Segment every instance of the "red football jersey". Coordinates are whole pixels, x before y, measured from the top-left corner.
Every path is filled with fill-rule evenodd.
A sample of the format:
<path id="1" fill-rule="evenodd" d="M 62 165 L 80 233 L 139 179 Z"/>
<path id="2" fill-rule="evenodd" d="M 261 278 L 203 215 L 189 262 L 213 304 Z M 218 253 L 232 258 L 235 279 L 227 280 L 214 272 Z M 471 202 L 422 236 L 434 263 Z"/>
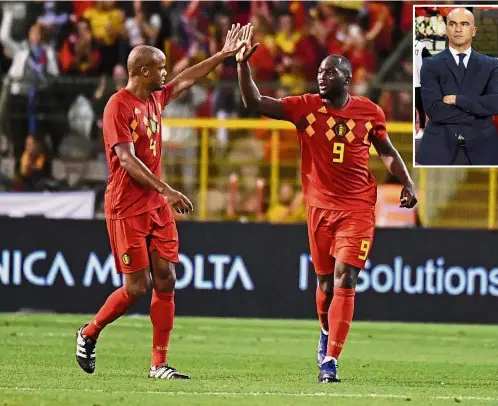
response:
<path id="1" fill-rule="evenodd" d="M 161 114 L 164 107 L 170 100 L 172 96 L 172 86 L 168 84 L 159 91 L 152 93 L 145 101 L 137 98 L 126 89 L 121 89 L 110 98 L 105 108 L 103 118 L 103 133 L 109 173 L 105 198 L 105 214 L 107 218 L 116 219 L 129 217 L 152 210 L 166 203 L 165 197 L 157 192 L 143 186 L 133 179 L 121 166 L 113 147 L 118 143 L 133 142 L 136 156 L 147 166 L 156 177 L 161 178 L 161 153 L 162 137 Z"/>
<path id="2" fill-rule="evenodd" d="M 387 137 L 385 116 L 381 108 L 367 98 L 351 96 L 345 107 L 340 110 L 335 110 L 325 105 L 318 94 L 307 94 L 302 96 L 293 96 L 282 99 L 287 120 L 295 124 L 301 148 L 301 168 L 303 195 L 307 204 L 316 207 L 335 210 L 349 210 L 374 209 L 376 201 L 376 182 L 368 167 L 370 145 L 372 137 L 382 140 Z"/>

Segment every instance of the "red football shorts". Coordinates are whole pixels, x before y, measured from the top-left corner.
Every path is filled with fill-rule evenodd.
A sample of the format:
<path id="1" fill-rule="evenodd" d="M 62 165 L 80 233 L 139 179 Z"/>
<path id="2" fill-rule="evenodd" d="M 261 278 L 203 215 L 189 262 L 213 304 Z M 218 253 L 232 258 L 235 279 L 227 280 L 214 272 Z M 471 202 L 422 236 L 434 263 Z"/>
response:
<path id="1" fill-rule="evenodd" d="M 121 219 L 107 219 L 107 225 L 111 247 L 115 261 L 116 269 L 117 273 L 130 273 L 142 270 L 149 266 L 149 253 L 156 249 L 161 257 L 174 263 L 178 263 L 178 252 L 179 246 L 177 229 L 171 208 L 167 204 L 154 210 L 130 217 Z"/>
<path id="2" fill-rule="evenodd" d="M 307 213 L 308 232 L 312 261 L 317 274 L 326 275 L 334 273 L 335 259 L 362 269 L 363 268 L 370 252 L 373 241 L 375 225 L 375 214 L 373 210 L 363 210 L 359 211 L 347 210 L 331 210 L 308 206 Z"/>

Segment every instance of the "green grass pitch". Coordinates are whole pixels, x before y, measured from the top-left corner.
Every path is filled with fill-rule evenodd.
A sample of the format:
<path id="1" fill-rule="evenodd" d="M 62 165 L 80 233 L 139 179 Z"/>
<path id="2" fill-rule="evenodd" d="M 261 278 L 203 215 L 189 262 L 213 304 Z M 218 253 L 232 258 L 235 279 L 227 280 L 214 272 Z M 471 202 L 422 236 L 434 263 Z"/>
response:
<path id="1" fill-rule="evenodd" d="M 459 403 L 466 405 L 498 405 L 498 326 L 484 326 L 354 322 L 347 345 L 341 357 L 340 374 L 343 382 L 339 384 L 318 384 L 315 354 L 319 331 L 318 321 L 177 318 L 170 345 L 169 362 L 180 370 L 192 375 L 191 381 L 160 381 L 147 378 L 151 341 L 151 326 L 148 317 L 124 317 L 110 326 L 102 333 L 97 349 L 97 368 L 95 374 L 89 376 L 80 370 L 75 361 L 75 331 L 90 317 L 79 315 L 44 315 L 0 314 L 0 405 L 206 405 L 361 405 L 448 405 Z"/>

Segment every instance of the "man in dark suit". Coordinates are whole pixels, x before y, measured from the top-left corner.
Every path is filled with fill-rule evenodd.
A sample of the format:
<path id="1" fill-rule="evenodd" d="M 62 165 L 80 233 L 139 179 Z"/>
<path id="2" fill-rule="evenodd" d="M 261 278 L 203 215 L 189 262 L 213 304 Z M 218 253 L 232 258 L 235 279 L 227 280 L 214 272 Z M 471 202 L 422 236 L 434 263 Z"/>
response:
<path id="1" fill-rule="evenodd" d="M 435 56 L 425 59 L 421 69 L 421 89 L 424 108 L 429 118 L 415 161 L 421 165 L 498 165 L 498 134 L 492 119 L 492 114 L 498 114 L 498 60 L 481 54 L 471 48 L 472 39 L 476 32 L 473 15 L 468 9 L 456 8 L 449 13 L 447 19 L 447 33 L 449 41 L 449 48 Z"/>

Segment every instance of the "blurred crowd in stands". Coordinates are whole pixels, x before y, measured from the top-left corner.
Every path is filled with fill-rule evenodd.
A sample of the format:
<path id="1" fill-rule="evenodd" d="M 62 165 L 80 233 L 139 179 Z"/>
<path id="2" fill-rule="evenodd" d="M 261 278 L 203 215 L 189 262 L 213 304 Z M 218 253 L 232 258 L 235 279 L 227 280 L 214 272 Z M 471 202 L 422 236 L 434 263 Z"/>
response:
<path id="1" fill-rule="evenodd" d="M 416 38 L 420 40 L 446 40 L 446 15 L 455 7 L 415 7 L 415 18 Z"/>
<path id="2" fill-rule="evenodd" d="M 4 188 L 18 190 L 52 190 L 90 187 L 105 188 L 105 172 L 100 184 L 89 183 L 76 167 L 102 158 L 101 120 L 104 107 L 111 94 L 125 86 L 127 80 L 126 59 L 131 48 L 141 44 L 153 45 L 165 51 L 170 78 L 221 49 L 226 34 L 231 24 L 252 22 L 255 28 L 255 40 L 261 44 L 251 61 L 254 76 L 263 94 L 281 97 L 315 90 L 316 74 L 320 61 L 329 54 L 343 54 L 351 60 L 354 72 L 351 93 L 373 97 L 386 112 L 388 120 L 412 121 L 411 87 L 398 91 L 372 89 L 376 74 L 406 34 L 411 35 L 413 25 L 412 2 L 342 1 L 169 1 L 145 2 L 137 1 L 55 1 L 5 2 L 0 4 L 0 74 L 2 78 L 0 98 L 0 153 L 14 158 L 14 178 L 3 175 L 0 180 Z M 206 80 L 172 102 L 164 111 L 164 117 L 247 117 L 251 115 L 243 108 L 236 84 L 236 62 L 232 57 L 217 68 Z M 199 147 L 197 130 L 164 128 L 165 173 L 177 173 L 185 193 L 195 193 L 197 189 Z M 227 129 L 214 130 L 215 146 L 210 152 L 214 160 L 232 159 L 233 141 Z M 387 79 L 391 83 L 410 84 L 412 71 L 411 46 Z M 293 132 L 282 131 L 281 158 L 296 163 L 298 151 Z M 260 145 L 259 157 L 263 165 L 269 161 L 269 131 L 255 131 L 250 134 Z M 67 163 L 64 177 L 54 175 L 53 159 Z M 225 208 L 229 217 L 233 217 L 237 206 L 236 199 L 224 199 L 230 202 Z M 219 187 L 229 191 L 231 169 L 217 172 L 228 181 Z M 298 168 L 295 164 L 287 178 L 298 179 Z M 284 198 L 298 205 L 299 199 Z M 268 216 L 275 218 L 281 216 L 278 211 Z M 284 186 L 283 196 L 291 194 Z M 79 173 L 71 180 L 72 172 Z"/>

